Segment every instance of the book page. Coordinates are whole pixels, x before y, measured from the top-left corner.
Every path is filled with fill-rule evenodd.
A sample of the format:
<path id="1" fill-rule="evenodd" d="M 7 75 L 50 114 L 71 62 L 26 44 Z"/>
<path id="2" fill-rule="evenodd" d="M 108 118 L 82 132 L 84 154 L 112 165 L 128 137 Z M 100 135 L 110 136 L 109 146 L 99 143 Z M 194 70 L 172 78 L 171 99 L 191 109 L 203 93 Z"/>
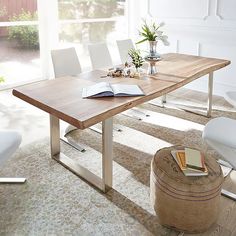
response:
<path id="1" fill-rule="evenodd" d="M 115 96 L 133 96 L 144 95 L 143 91 L 142 91 L 138 85 L 134 85 L 120 84 L 111 84 L 111 86 L 113 90 Z"/>
<path id="2" fill-rule="evenodd" d="M 113 96 L 113 93 L 112 88 L 111 88 L 109 83 L 105 82 L 101 82 L 96 84 L 95 84 L 86 88 L 83 88 L 82 96 L 83 98 L 90 97 L 98 97 L 109 96 Z"/>

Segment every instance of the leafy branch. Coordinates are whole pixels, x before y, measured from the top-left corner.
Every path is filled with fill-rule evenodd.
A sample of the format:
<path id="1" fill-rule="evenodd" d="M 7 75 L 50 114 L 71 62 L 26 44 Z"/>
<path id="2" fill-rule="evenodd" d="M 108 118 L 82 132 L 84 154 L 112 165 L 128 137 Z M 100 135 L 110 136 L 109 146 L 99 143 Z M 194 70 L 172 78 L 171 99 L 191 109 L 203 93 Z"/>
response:
<path id="1" fill-rule="evenodd" d="M 0 6 L 0 17 L 2 17 L 6 15 L 7 13 L 6 7 L 4 6 Z"/>
<path id="2" fill-rule="evenodd" d="M 129 50 L 128 53 L 128 54 L 132 60 L 132 64 L 134 65 L 136 69 L 141 67 L 143 65 L 144 61 L 144 60 L 141 55 L 140 50 L 138 50 L 133 48 Z"/>

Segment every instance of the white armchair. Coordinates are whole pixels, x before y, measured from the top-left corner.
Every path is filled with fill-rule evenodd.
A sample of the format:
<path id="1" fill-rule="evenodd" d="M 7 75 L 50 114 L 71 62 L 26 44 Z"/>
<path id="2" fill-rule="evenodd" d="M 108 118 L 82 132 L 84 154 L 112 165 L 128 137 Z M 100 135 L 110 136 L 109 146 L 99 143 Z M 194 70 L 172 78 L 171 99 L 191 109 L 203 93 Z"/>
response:
<path id="1" fill-rule="evenodd" d="M 76 51 L 74 47 L 69 48 L 52 50 L 51 55 L 53 66 L 55 78 L 66 76 L 75 76 L 81 73 L 81 67 Z M 64 125 L 63 126 L 63 127 L 60 132 L 61 132 L 60 139 L 71 146 L 82 152 L 85 152 L 86 150 L 83 146 L 78 143 L 73 141 L 73 140 L 68 139 L 66 135 L 72 131 L 77 129 L 77 127 L 68 124 L 65 126 L 64 122 L 59 122 Z"/>
<path id="2" fill-rule="evenodd" d="M 202 137 L 206 142 L 206 143 L 220 154 L 223 159 L 227 162 L 236 170 L 236 120 L 224 117 L 220 117 L 211 120 L 207 123 L 204 129 Z M 228 92 L 227 94 L 228 98 L 225 98 L 230 102 L 236 107 L 236 92 Z M 236 194 L 233 194 L 225 190 L 222 190 L 222 194 L 223 194 L 235 200 L 236 200 Z"/>
<path id="3" fill-rule="evenodd" d="M 0 165 L 14 154 L 14 153 L 18 148 L 20 144 L 22 139 L 20 134 L 18 132 L 11 130 L 0 130 Z M 26 180 L 26 178 L 0 178 L 0 183 L 24 183 Z"/>
<path id="4" fill-rule="evenodd" d="M 211 120 L 207 123 L 204 129 L 203 134 L 203 138 L 209 146 L 210 146 L 220 154 L 224 160 L 230 163 L 235 170 L 236 168 L 236 120 L 224 117 L 220 117 Z"/>

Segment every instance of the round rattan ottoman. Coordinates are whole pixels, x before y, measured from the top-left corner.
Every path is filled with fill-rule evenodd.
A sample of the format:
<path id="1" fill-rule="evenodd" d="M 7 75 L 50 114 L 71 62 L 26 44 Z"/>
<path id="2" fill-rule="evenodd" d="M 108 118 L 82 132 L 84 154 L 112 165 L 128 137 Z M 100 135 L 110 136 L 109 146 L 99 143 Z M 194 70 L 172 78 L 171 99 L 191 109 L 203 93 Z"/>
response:
<path id="1" fill-rule="evenodd" d="M 205 157 L 205 162 L 209 172 L 208 176 L 194 177 L 186 177 L 179 168 L 171 154 L 171 150 L 180 149 L 184 149 L 184 147 L 178 146 L 161 149 L 157 152 L 154 157 L 151 164 L 150 185 L 150 193 L 151 201 L 159 220 L 160 224 L 180 231 L 184 231 L 190 233 L 198 233 L 206 231 L 217 219 L 219 211 L 221 188 L 223 181 L 223 177 L 221 169 L 219 165 L 214 158 Z"/>

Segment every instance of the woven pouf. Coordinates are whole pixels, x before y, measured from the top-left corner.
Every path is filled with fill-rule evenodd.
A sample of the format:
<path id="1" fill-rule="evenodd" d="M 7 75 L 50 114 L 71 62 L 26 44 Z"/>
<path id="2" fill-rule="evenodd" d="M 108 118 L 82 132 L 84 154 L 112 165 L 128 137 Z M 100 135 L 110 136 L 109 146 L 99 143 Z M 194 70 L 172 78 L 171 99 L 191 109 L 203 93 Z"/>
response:
<path id="1" fill-rule="evenodd" d="M 223 177 L 221 169 L 219 165 L 214 158 L 205 157 L 205 162 L 209 172 L 208 176 L 194 177 L 186 177 L 182 172 L 173 158 L 171 154 L 171 150 L 180 149 L 184 150 L 184 147 L 177 146 L 179 147 L 170 147 L 159 150 L 154 157 L 151 164 L 150 185 L 150 192 L 151 202 L 159 219 L 160 224 L 180 231 L 184 231 L 190 233 L 198 233 L 206 231 L 217 219 L 219 211 L 221 188 L 223 181 Z"/>

